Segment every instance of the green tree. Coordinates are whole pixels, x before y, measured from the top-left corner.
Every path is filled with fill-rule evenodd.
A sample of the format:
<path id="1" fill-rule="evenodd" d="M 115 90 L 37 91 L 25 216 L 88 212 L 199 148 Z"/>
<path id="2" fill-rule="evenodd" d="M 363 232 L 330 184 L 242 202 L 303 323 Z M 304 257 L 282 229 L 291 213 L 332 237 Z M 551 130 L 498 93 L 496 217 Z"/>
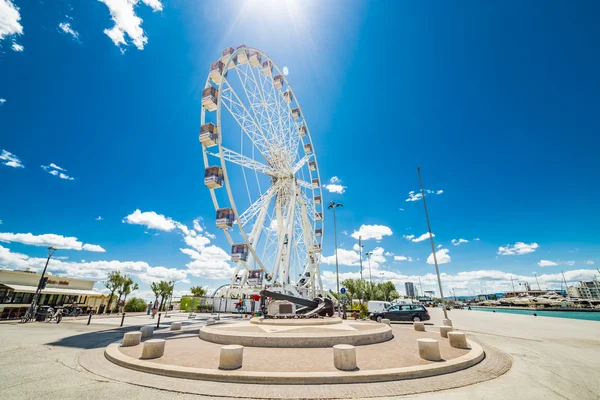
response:
<path id="1" fill-rule="evenodd" d="M 124 308 L 126 312 L 142 312 L 146 310 L 146 304 L 145 300 L 137 297 L 131 297 L 125 304 L 125 308 Z"/>
<path id="2" fill-rule="evenodd" d="M 166 303 L 166 299 L 172 294 L 173 290 L 173 286 L 171 282 L 167 281 L 160 281 L 158 285 L 160 289 L 160 296 L 161 298 L 160 303 L 159 310 L 162 310 Z"/>
<path id="3" fill-rule="evenodd" d="M 124 296 L 123 302 L 126 303 L 127 296 L 132 292 L 138 290 L 139 287 L 138 284 L 133 281 L 130 276 L 125 276 L 124 278 L 122 287 Z"/>
<path id="4" fill-rule="evenodd" d="M 158 282 L 152 282 L 151 285 L 151 289 L 155 296 L 155 302 L 158 301 L 159 296 L 160 298 L 161 291 L 161 287 L 160 287 Z"/>
<path id="5" fill-rule="evenodd" d="M 190 291 L 194 296 L 199 297 L 205 297 L 207 293 L 207 289 L 201 286 L 195 286 L 190 288 Z"/>
<path id="6" fill-rule="evenodd" d="M 113 271 L 108 274 L 107 279 L 105 283 L 105 286 L 110 292 L 108 303 L 107 310 L 111 310 L 110 309 L 113 299 L 115 293 L 122 285 L 123 277 L 119 271 Z"/>

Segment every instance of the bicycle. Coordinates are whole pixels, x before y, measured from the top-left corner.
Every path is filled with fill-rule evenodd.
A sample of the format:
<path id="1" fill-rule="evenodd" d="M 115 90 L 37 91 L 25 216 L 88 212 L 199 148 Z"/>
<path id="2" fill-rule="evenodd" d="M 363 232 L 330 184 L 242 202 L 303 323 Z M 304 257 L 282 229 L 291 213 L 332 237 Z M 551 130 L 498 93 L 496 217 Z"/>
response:
<path id="1" fill-rule="evenodd" d="M 38 306 L 36 305 L 34 309 L 28 309 L 26 313 L 21 317 L 21 323 L 26 323 L 28 322 L 36 319 L 36 317 L 38 310 Z"/>

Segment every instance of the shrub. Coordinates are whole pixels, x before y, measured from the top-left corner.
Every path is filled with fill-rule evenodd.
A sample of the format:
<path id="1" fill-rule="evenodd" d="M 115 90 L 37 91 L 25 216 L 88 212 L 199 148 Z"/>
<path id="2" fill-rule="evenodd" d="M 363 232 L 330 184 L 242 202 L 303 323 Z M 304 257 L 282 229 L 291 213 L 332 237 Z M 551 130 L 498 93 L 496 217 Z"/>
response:
<path id="1" fill-rule="evenodd" d="M 135 297 L 128 299 L 126 303 L 124 308 L 125 312 L 141 312 L 146 311 L 147 307 L 147 305 L 144 299 L 143 299 Z"/>

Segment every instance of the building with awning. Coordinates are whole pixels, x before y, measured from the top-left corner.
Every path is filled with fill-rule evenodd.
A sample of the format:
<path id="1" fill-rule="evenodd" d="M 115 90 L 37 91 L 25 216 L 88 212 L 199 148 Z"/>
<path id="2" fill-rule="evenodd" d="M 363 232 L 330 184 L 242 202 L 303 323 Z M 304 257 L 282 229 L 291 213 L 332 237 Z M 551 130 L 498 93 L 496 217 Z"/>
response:
<path id="1" fill-rule="evenodd" d="M 76 305 L 86 312 L 103 313 L 107 305 L 109 296 L 92 290 L 96 281 L 53 275 L 47 275 L 48 280 L 46 286 L 41 292 L 38 304 L 59 307 L 66 305 Z M 18 318 L 25 313 L 32 301 L 40 280 L 41 274 L 26 270 L 22 271 L 4 270 L 0 269 L 0 319 L 7 319 Z"/>

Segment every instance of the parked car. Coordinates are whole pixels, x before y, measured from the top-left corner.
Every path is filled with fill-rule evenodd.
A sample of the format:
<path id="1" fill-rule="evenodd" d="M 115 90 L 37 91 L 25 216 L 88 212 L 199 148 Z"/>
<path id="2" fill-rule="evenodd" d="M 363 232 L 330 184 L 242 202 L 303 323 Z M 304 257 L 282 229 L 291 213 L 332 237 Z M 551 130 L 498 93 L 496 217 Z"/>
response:
<path id="1" fill-rule="evenodd" d="M 430 315 L 424 306 L 414 304 L 410 305 L 394 305 L 381 312 L 370 313 L 369 319 L 379 322 L 383 319 L 388 319 L 391 321 L 410 321 L 417 322 L 430 320 Z"/>

